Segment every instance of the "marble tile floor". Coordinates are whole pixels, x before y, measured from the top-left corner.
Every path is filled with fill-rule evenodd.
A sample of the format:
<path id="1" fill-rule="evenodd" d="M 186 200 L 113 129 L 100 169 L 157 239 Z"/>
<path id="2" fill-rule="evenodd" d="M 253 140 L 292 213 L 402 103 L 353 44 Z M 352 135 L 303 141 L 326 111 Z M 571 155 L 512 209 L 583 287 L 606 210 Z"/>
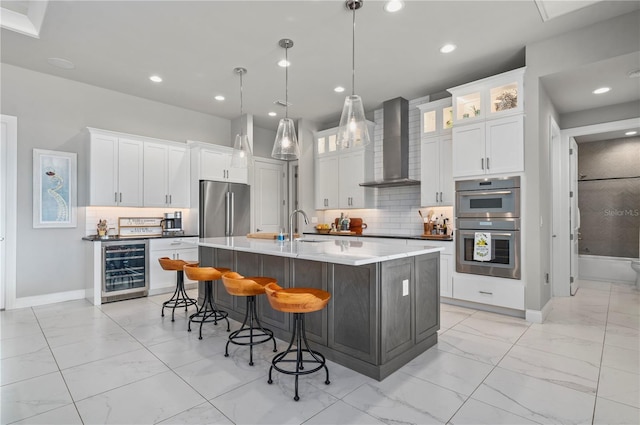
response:
<path id="1" fill-rule="evenodd" d="M 380 383 L 329 361 L 331 384 L 325 386 L 322 372 L 300 379 L 300 402 L 293 401 L 293 377 L 275 374 L 272 386 L 266 383 L 271 349 L 265 345 L 254 349 L 255 367 L 248 366 L 248 349 L 231 345 L 229 358 L 223 356 L 227 335 L 221 325 L 205 324 L 202 340 L 198 340 L 197 330 L 188 334 L 185 310 L 176 311 L 176 321 L 160 317 L 160 305 L 169 295 L 124 301 L 95 307 L 82 300 L 18 310 L 0 312 L 0 424 L 12 424 L 442 424 L 640 424 L 640 292 L 629 286 L 596 282 L 582 282 L 576 297 L 552 299 L 552 311 L 544 324 L 532 324 L 521 319 L 443 304 L 438 344 Z M 279 349 L 287 344 L 278 340 Z M 240 326 L 232 321 L 232 330 Z"/>

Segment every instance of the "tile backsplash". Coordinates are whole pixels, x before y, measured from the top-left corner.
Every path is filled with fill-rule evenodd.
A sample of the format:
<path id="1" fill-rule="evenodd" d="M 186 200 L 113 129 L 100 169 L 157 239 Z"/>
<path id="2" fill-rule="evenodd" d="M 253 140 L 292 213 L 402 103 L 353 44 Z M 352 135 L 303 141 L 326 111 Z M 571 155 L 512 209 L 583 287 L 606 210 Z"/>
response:
<path id="1" fill-rule="evenodd" d="M 449 224 L 453 224 L 453 207 L 420 207 L 421 201 L 420 186 L 407 186 L 405 187 L 379 188 L 375 189 L 375 209 L 347 210 L 337 210 L 317 211 L 319 222 L 324 223 L 330 223 L 343 212 L 349 216 L 363 218 L 367 226 L 365 233 L 386 234 L 405 236 L 415 236 L 423 233 L 423 222 L 417 210 L 421 210 L 425 218 L 430 210 L 434 210 L 434 215 L 449 218 Z M 429 96 L 409 101 L 409 179 L 421 180 L 420 147 L 420 112 L 417 105 L 429 102 Z M 381 180 L 383 176 L 382 146 L 383 136 L 383 110 L 379 109 L 374 112 L 375 129 L 373 137 L 374 151 L 374 175 L 376 180 Z"/>
<path id="2" fill-rule="evenodd" d="M 107 219 L 107 227 L 109 230 L 109 234 L 119 234 L 118 222 L 120 217 L 163 217 L 164 213 L 168 213 L 181 210 L 182 214 L 183 227 L 186 233 L 197 233 L 197 229 L 190 229 L 189 209 L 171 208 L 136 208 L 114 207 L 86 207 L 85 234 L 87 236 L 95 235 L 97 232 L 97 222 L 102 219 Z"/>

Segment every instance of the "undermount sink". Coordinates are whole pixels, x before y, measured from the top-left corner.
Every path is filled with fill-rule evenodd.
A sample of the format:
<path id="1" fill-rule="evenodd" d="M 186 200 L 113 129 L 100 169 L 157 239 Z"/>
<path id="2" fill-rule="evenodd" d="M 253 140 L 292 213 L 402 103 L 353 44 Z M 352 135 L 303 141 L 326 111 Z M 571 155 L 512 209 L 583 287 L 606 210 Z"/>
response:
<path id="1" fill-rule="evenodd" d="M 301 239 L 296 239 L 296 243 L 297 242 L 314 243 L 327 242 L 327 240 L 317 239 L 313 239 L 299 238 Z"/>

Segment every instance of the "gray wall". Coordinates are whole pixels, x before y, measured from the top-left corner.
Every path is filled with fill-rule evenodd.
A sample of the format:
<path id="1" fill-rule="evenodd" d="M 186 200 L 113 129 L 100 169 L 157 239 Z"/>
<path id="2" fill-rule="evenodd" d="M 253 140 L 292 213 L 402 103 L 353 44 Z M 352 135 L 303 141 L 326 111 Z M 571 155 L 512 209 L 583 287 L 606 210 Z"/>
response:
<path id="1" fill-rule="evenodd" d="M 228 120 L 155 102 L 113 91 L 31 71 L 1 63 L 1 113 L 18 117 L 18 159 L 17 283 L 16 294 L 17 298 L 84 289 L 84 246 L 88 243 L 80 240 L 85 235 L 84 208 L 86 201 L 87 126 L 176 141 L 196 140 L 225 145 L 230 141 L 230 124 Z M 73 229 L 32 229 L 32 152 L 34 148 L 78 153 L 78 226 Z"/>
<path id="2" fill-rule="evenodd" d="M 561 114 L 560 119 L 559 126 L 563 129 L 573 128 L 610 122 L 640 117 L 640 101 L 636 101 L 587 110 L 571 113 Z"/>
<path id="3" fill-rule="evenodd" d="M 581 216 L 581 239 L 579 243 L 579 254 L 634 258 L 639 257 L 640 201 L 640 137 L 601 141 L 580 144 L 578 151 L 578 199 Z"/>
<path id="4" fill-rule="evenodd" d="M 540 78 L 559 72 L 575 69 L 584 65 L 639 51 L 638 34 L 638 22 L 640 18 L 640 12 L 633 12 L 546 40 L 528 45 L 526 49 L 526 57 L 527 71 L 525 75 L 525 92 L 526 96 L 525 111 L 526 116 L 525 129 L 525 158 L 526 188 L 523 203 L 528 218 L 524 226 L 527 264 L 524 278 L 526 282 L 526 309 L 541 310 L 550 299 L 551 293 L 544 281 L 544 274 L 549 272 L 550 226 L 551 190 L 548 177 L 542 175 L 549 170 L 549 158 L 548 121 L 549 105 L 545 101 L 546 95 L 540 93 Z"/>

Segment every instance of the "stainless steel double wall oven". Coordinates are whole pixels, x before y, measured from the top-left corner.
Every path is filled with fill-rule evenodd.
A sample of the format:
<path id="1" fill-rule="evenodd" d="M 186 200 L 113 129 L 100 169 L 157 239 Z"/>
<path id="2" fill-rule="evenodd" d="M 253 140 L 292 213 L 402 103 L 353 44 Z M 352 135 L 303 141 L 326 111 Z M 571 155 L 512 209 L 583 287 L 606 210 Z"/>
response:
<path id="1" fill-rule="evenodd" d="M 521 274 L 520 263 L 521 244 L 520 239 L 520 177 L 515 177 L 480 179 L 460 181 L 456 182 L 456 272 L 516 279 L 520 279 Z M 488 261 L 474 261 L 475 235 L 480 232 L 489 235 L 491 240 L 491 255 Z"/>

